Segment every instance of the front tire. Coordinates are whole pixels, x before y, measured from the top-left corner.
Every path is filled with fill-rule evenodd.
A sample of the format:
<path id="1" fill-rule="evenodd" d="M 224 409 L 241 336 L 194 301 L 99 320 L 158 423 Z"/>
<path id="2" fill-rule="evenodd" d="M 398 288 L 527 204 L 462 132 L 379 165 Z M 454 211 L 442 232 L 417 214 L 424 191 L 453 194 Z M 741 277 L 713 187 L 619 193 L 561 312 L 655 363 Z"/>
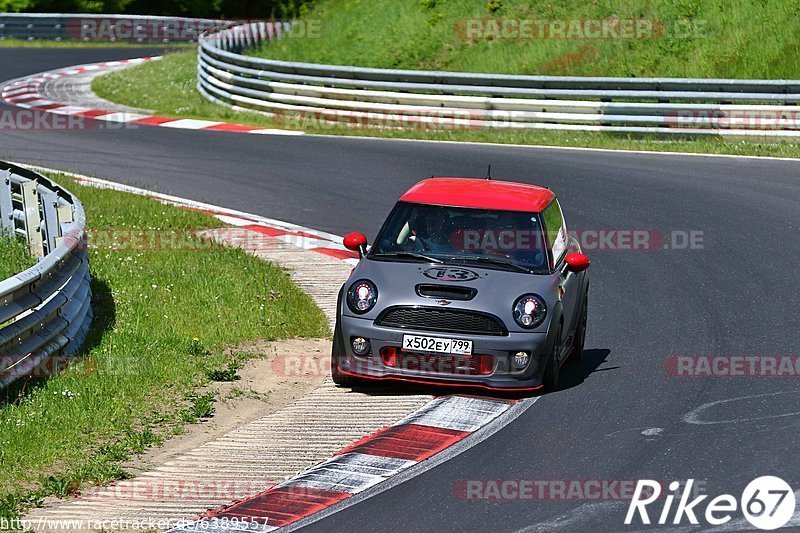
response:
<path id="1" fill-rule="evenodd" d="M 552 392 L 557 391 L 560 378 L 560 365 L 557 359 L 558 355 L 561 350 L 561 341 L 563 330 L 563 325 L 559 323 L 553 346 L 552 351 L 547 360 L 547 363 L 543 373 L 542 383 L 546 392 Z"/>
<path id="2" fill-rule="evenodd" d="M 581 314 L 578 323 L 575 334 L 575 342 L 573 343 L 572 356 L 572 360 L 579 361 L 582 357 L 582 353 L 584 349 L 588 317 L 588 290 L 584 296 Z"/>

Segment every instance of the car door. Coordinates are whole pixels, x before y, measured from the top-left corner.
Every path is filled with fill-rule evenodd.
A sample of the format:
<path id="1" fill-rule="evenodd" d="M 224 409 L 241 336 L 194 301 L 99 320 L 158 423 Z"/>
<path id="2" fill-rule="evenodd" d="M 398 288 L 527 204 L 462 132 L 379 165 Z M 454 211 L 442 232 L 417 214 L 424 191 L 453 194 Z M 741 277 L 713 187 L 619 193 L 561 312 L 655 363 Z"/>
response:
<path id="1" fill-rule="evenodd" d="M 548 249 L 552 269 L 559 273 L 559 287 L 563 311 L 564 327 L 562 341 L 566 338 L 575 326 L 576 314 L 580 292 L 580 275 L 567 270 L 565 260 L 569 246 L 569 237 L 563 215 L 558 201 L 554 200 L 543 213 Z"/>

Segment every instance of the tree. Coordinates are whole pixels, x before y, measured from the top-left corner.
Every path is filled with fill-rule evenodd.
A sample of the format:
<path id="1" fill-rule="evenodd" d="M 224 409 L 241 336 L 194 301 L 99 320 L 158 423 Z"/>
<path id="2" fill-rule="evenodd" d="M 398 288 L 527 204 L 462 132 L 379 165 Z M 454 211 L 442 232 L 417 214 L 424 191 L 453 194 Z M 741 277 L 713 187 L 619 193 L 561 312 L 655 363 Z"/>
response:
<path id="1" fill-rule="evenodd" d="M 131 14 L 166 16 L 178 16 L 202 18 L 254 19 L 291 18 L 302 14 L 313 4 L 315 0 L 0 0 L 0 12 L 80 13 Z"/>
<path id="2" fill-rule="evenodd" d="M 0 0 L 0 12 L 19 12 L 26 11 L 30 10 L 33 5 L 34 0 Z"/>

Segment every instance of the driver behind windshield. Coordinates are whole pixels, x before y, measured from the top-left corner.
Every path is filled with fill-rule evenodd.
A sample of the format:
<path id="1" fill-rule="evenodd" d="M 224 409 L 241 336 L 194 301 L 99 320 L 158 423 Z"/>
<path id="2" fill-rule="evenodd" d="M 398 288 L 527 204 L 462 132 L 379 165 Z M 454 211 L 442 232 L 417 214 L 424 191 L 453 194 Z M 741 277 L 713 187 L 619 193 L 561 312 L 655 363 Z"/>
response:
<path id="1" fill-rule="evenodd" d="M 371 255 L 377 255 L 395 252 L 407 252 L 444 260 L 454 260 L 481 257 L 503 260 L 519 264 L 535 272 L 547 272 L 549 268 L 540 220 L 538 214 L 530 213 L 401 203 L 397 205 L 379 234 Z"/>
<path id="2" fill-rule="evenodd" d="M 415 213 L 410 221 L 410 225 L 412 233 L 408 240 L 414 243 L 413 250 L 419 252 L 431 251 L 443 253 L 448 252 L 452 252 L 453 248 L 449 240 L 450 236 L 449 233 L 450 225 L 448 220 L 446 220 L 447 214 L 441 210 L 430 211 L 428 210 L 420 210 Z"/>

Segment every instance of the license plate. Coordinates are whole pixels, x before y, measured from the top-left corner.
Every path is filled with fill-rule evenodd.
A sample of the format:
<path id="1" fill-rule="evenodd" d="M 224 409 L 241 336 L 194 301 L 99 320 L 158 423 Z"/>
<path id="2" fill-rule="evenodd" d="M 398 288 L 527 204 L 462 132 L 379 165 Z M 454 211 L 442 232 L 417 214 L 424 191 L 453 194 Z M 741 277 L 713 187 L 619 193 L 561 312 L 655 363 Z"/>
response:
<path id="1" fill-rule="evenodd" d="M 464 355 L 470 355 L 472 352 L 472 341 L 468 340 L 452 339 L 412 335 L 403 335 L 403 351 L 416 351 L 440 353 Z"/>

